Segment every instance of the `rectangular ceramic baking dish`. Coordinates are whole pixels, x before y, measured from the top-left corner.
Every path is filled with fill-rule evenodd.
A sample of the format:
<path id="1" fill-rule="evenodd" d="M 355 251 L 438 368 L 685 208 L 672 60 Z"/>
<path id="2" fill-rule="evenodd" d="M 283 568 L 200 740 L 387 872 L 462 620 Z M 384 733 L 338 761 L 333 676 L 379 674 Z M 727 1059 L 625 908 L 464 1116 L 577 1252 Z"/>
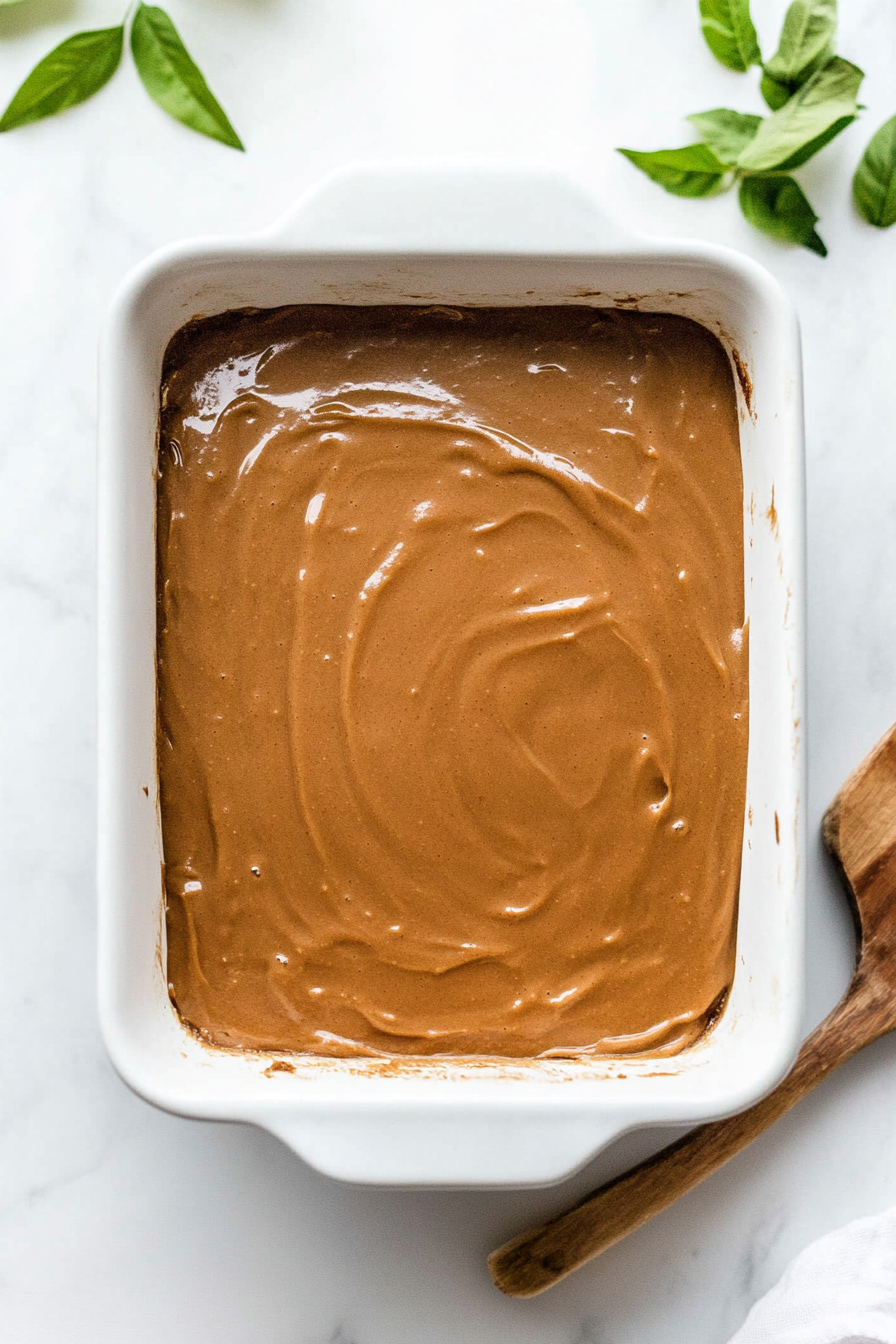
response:
<path id="1" fill-rule="evenodd" d="M 128 278 L 114 302 L 102 345 L 99 486 L 99 1008 L 106 1045 L 122 1077 L 147 1100 L 181 1115 L 257 1123 L 277 1135 L 318 1170 L 351 1181 L 413 1185 L 533 1185 L 560 1181 L 621 1133 L 634 1127 L 697 1122 L 743 1109 L 779 1082 L 797 1050 L 802 1001 L 804 828 L 803 456 L 799 336 L 792 306 L 770 274 L 744 256 L 711 245 L 643 239 L 620 231 L 576 186 L 550 172 L 369 166 L 336 173 L 271 230 L 247 238 L 195 240 L 157 252 Z M 464 305 L 583 304 L 680 313 L 716 332 L 730 356 L 738 390 L 745 493 L 746 610 L 750 625 L 750 743 L 735 980 L 721 1020 L 695 1047 L 669 1059 L 492 1061 L 323 1059 L 226 1052 L 205 1046 L 184 1028 L 167 997 L 161 849 L 155 751 L 155 469 L 159 385 L 163 352 L 172 334 L 191 317 L 237 308 L 316 303 L 444 303 Z"/>

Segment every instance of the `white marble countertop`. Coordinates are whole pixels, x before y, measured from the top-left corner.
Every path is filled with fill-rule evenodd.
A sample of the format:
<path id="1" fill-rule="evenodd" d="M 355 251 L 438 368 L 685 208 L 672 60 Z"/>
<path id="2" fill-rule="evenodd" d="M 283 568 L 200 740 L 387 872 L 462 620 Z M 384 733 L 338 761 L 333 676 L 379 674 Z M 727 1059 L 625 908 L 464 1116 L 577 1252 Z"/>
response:
<path id="1" fill-rule="evenodd" d="M 864 227 L 851 208 L 848 179 L 871 130 L 896 111 L 896 11 L 888 0 L 842 0 L 840 51 L 866 68 L 866 115 L 802 173 L 831 252 L 827 260 L 763 240 L 741 220 L 733 197 L 695 203 L 666 196 L 611 151 L 616 144 L 648 148 L 686 142 L 685 112 L 721 105 L 760 110 L 754 79 L 725 72 L 703 48 L 691 0 L 170 0 L 168 7 L 249 147 L 244 157 L 180 129 L 148 101 L 129 67 L 93 101 L 59 118 L 1 137 L 0 538 L 3 896 L 0 1089 L 0 1338 L 20 1344 L 500 1344 L 722 1344 L 796 1251 L 820 1233 L 896 1202 L 896 1040 L 884 1040 L 853 1061 L 754 1146 L 666 1214 L 546 1295 L 525 1303 L 502 1298 L 485 1274 L 486 1251 L 658 1145 L 663 1134 L 630 1135 L 560 1189 L 505 1193 L 388 1192 L 340 1186 L 311 1171 L 269 1135 L 249 1128 L 189 1122 L 160 1113 L 130 1094 L 112 1071 L 98 1036 L 94 1000 L 94 521 L 95 347 L 100 320 L 122 275 L 154 247 L 194 233 L 246 231 L 267 224 L 324 172 L 353 159 L 425 156 L 550 161 L 596 189 L 627 222 L 648 232 L 710 237 L 749 252 L 779 277 L 795 299 L 804 329 L 809 503 L 810 896 L 807 1028 L 832 1006 L 849 977 L 853 939 L 845 902 L 817 841 L 819 817 L 844 777 L 896 716 L 896 459 L 894 393 L 896 235 Z M 36 59 L 74 29 L 117 23 L 125 0 L 33 0 L 0 16 L 0 96 L 4 101 Z M 766 47 L 775 41 L 784 0 L 753 0 Z"/>

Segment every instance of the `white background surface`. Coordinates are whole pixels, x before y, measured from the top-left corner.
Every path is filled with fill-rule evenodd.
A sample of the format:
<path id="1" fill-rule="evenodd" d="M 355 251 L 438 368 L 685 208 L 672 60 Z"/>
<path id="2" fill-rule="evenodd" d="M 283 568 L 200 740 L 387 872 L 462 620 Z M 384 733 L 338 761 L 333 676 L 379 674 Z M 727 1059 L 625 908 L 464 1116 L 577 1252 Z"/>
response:
<path id="1" fill-rule="evenodd" d="M 847 182 L 871 130 L 896 111 L 896 12 L 890 0 L 843 0 L 839 51 L 867 70 L 864 117 L 801 173 L 831 253 L 826 261 L 764 240 L 741 220 L 733 197 L 692 203 L 667 196 L 611 151 L 619 144 L 649 149 L 688 142 L 684 113 L 721 105 L 761 111 L 755 77 L 726 73 L 702 46 L 691 0 L 172 0 L 167 6 L 249 148 L 245 157 L 181 129 L 150 103 L 127 64 L 98 98 L 59 118 L 0 137 L 0 586 L 2 913 L 0 948 L 0 1337 L 9 1344 L 693 1344 L 723 1344 L 795 1252 L 818 1234 L 896 1202 L 896 1039 L 873 1046 L 708 1183 L 643 1230 L 544 1296 L 525 1303 L 502 1298 L 486 1277 L 485 1252 L 657 1146 L 667 1135 L 631 1135 L 560 1189 L 500 1194 L 388 1192 L 339 1186 L 307 1169 L 273 1138 L 251 1129 L 190 1122 L 160 1114 L 126 1092 L 103 1055 L 94 1014 L 94 509 L 95 347 L 103 311 L 123 274 L 155 246 L 193 233 L 249 230 L 267 224 L 323 173 L 352 159 L 414 157 L 536 160 L 561 166 L 598 191 L 626 223 L 657 234 L 699 235 L 742 248 L 770 268 L 793 294 L 804 328 L 809 496 L 810 902 L 808 1028 L 832 1006 L 849 977 L 853 942 L 845 902 L 817 842 L 819 817 L 844 777 L 896 716 L 896 229 L 879 234 L 856 219 Z M 72 30 L 118 22 L 116 0 L 31 0 L 0 15 L 0 101 L 5 101 L 34 62 Z M 753 0 L 764 48 L 773 49 L 784 0 Z"/>

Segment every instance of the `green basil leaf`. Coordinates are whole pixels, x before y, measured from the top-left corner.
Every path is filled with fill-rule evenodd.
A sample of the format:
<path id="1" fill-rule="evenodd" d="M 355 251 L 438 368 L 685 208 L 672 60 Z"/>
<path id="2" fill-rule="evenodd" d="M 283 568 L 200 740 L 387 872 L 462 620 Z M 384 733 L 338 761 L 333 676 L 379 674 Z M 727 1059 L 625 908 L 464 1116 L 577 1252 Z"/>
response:
<path id="1" fill-rule="evenodd" d="M 785 84 L 802 84 L 813 64 L 830 58 L 837 25 L 837 0 L 793 0 L 786 13 L 777 52 L 765 65 L 765 70 L 772 80 Z"/>
<path id="2" fill-rule="evenodd" d="M 842 116 L 828 126 L 825 131 L 814 139 L 808 142 L 786 160 L 775 166 L 781 171 L 791 171 L 801 166 L 805 163 L 838 135 L 856 119 L 856 114 Z"/>
<path id="3" fill-rule="evenodd" d="M 858 210 L 867 222 L 879 228 L 889 228 L 896 222 L 896 116 L 881 126 L 872 137 L 859 164 L 853 179 L 853 195 Z"/>
<path id="4" fill-rule="evenodd" d="M 752 65 L 762 63 L 756 32 L 751 18 L 749 0 L 700 0 L 701 26 L 705 40 L 711 51 L 722 64 L 735 71 L 744 72 Z"/>
<path id="5" fill-rule="evenodd" d="M 123 50 L 123 26 L 79 33 L 67 39 L 53 50 L 37 64 L 14 95 L 0 120 L 0 133 L 53 115 L 87 100 L 106 84 L 118 68 Z"/>
<path id="6" fill-rule="evenodd" d="M 793 95 L 784 106 L 763 121 L 754 138 L 738 159 L 738 166 L 750 173 L 797 166 L 828 142 L 857 116 L 856 98 L 864 75 L 860 69 L 839 57 L 834 57 Z"/>
<path id="7" fill-rule="evenodd" d="M 755 136 L 763 118 L 756 115 L 740 113 L 729 109 L 715 109 L 702 113 L 689 115 L 687 119 L 695 128 L 703 141 L 724 164 L 734 165 Z"/>
<path id="8" fill-rule="evenodd" d="M 148 93 L 168 114 L 189 128 L 241 151 L 245 147 L 186 49 L 173 23 L 163 9 L 141 3 L 136 11 L 131 28 L 131 49 L 141 79 Z"/>
<path id="9" fill-rule="evenodd" d="M 739 202 L 745 218 L 755 227 L 764 233 L 782 241 L 800 244 L 823 257 L 827 255 L 827 248 L 814 227 L 818 218 L 804 193 L 793 178 L 784 174 L 772 174 L 765 176 L 748 177 L 742 181 L 739 191 Z"/>
<path id="10" fill-rule="evenodd" d="M 773 110 L 777 110 L 787 102 L 796 90 L 796 86 L 774 80 L 764 71 L 760 83 L 760 91 L 765 102 Z"/>
<path id="11" fill-rule="evenodd" d="M 797 79 L 787 82 L 774 79 L 764 70 L 761 80 L 760 89 L 766 104 L 776 110 L 792 97 L 809 78 L 828 64 L 833 57 L 833 49 L 829 46 L 812 62 L 803 70 Z"/>
<path id="12" fill-rule="evenodd" d="M 621 148 L 617 150 L 669 193 L 686 197 L 700 197 L 708 195 L 719 187 L 728 169 L 705 144 L 695 144 L 678 149 L 645 152 Z"/>

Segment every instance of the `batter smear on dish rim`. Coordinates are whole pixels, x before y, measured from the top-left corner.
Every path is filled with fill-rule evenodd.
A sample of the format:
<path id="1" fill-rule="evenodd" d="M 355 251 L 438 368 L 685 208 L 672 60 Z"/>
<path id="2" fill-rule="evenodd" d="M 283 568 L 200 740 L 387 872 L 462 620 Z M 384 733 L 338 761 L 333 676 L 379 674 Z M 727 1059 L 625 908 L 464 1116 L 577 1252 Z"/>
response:
<path id="1" fill-rule="evenodd" d="M 701 1036 L 732 981 L 746 778 L 748 682 L 743 587 L 742 479 L 733 373 L 720 342 L 700 325 L 680 317 L 584 308 L 478 309 L 313 306 L 229 314 L 188 324 L 168 346 L 163 376 L 158 495 L 159 756 L 170 993 L 182 1017 L 214 1044 L 329 1054 L 544 1056 L 673 1054 Z"/>

